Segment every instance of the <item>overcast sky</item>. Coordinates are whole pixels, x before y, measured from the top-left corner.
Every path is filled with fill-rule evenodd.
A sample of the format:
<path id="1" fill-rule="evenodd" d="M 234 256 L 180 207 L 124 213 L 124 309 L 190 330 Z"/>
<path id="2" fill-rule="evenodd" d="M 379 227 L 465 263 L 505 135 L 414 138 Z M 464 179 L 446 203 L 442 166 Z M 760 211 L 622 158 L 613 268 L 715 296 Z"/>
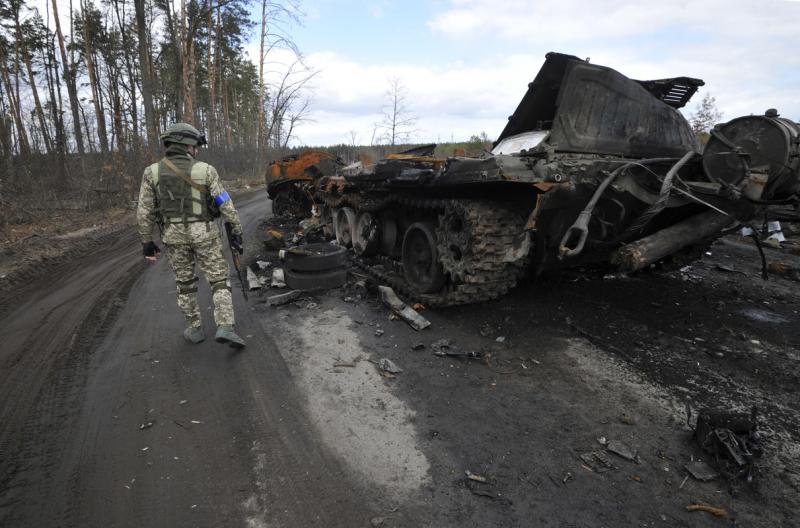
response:
<path id="1" fill-rule="evenodd" d="M 407 89 L 409 105 L 418 118 L 416 142 L 462 140 L 483 131 L 496 138 L 550 50 L 572 54 L 615 69 L 632 78 L 651 79 L 685 75 L 704 79 L 706 83 L 683 112 L 690 114 L 706 92 L 714 96 L 726 120 L 742 115 L 762 113 L 773 106 L 784 116 L 800 121 L 800 0 L 682 0 L 660 1 L 598 0 L 588 1 L 460 0 L 406 1 L 305 0 L 303 25 L 292 30 L 296 41 L 311 67 L 321 71 L 314 81 L 313 121 L 300 128 L 298 142 L 309 145 L 349 142 L 351 129 L 358 134 L 358 143 L 369 143 L 391 77 L 397 77 Z M 257 57 L 256 42 L 250 48 Z"/>

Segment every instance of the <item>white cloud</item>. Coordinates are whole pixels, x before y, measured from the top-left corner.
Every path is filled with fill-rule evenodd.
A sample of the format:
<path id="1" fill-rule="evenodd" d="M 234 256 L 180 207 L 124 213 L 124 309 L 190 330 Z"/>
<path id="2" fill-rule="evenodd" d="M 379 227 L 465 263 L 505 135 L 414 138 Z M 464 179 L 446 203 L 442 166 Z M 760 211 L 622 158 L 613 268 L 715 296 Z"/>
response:
<path id="1" fill-rule="evenodd" d="M 451 7 L 437 14 L 428 24 L 431 30 L 456 38 L 473 38 L 479 35 L 488 35 L 509 39 L 522 43 L 553 43 L 594 41 L 601 38 L 616 39 L 639 35 L 649 35 L 666 28 L 702 32 L 740 38 L 755 36 L 768 38 L 797 35 L 798 5 L 780 0 L 765 0 L 758 2 L 747 0 L 708 0 L 700 2 L 686 0 L 666 1 L 596 0 L 589 2 L 582 0 L 561 0 L 557 2 L 538 2 L 522 0 L 458 0 L 449 2 Z"/>
<path id="2" fill-rule="evenodd" d="M 397 77 L 406 90 L 409 109 L 418 117 L 416 141 L 443 141 L 467 139 L 470 135 L 485 131 L 491 136 L 497 136 L 541 65 L 541 57 L 523 56 L 512 56 L 481 64 L 456 63 L 434 67 L 409 64 L 362 64 L 331 52 L 309 54 L 306 59 L 311 66 L 321 70 L 314 82 L 315 93 L 312 117 L 316 122 L 304 126 L 300 131 L 301 141 L 310 144 L 343 142 L 350 130 L 356 130 L 362 141 L 369 142 L 374 123 L 378 122 L 390 78 Z"/>
<path id="3" fill-rule="evenodd" d="M 800 103 L 795 95 L 800 87 L 800 57 L 796 52 L 800 6 L 797 1 L 769 0 L 754 2 L 748 0 L 664 1 L 597 0 L 590 2 L 578 0 L 562 0 L 558 3 L 517 0 L 451 0 L 446 8 L 433 17 L 427 24 L 433 33 L 455 41 L 484 39 L 496 46 L 501 43 L 521 49 L 534 50 L 540 58 L 546 50 L 559 50 L 591 56 L 592 62 L 610 66 L 631 77 L 644 79 L 685 75 L 703 78 L 726 118 L 763 111 L 775 105 L 788 117 L 800 118 Z"/>

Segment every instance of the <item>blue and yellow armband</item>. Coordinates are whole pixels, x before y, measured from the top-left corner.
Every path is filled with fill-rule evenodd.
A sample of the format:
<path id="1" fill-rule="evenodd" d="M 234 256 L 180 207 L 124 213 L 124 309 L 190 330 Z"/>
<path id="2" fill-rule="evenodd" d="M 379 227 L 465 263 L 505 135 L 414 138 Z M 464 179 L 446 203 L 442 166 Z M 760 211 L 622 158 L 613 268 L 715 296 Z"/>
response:
<path id="1" fill-rule="evenodd" d="M 223 191 L 222 193 L 215 197 L 214 196 L 214 201 L 215 205 L 219 207 L 220 206 L 226 202 L 230 201 L 230 197 L 227 191 Z"/>

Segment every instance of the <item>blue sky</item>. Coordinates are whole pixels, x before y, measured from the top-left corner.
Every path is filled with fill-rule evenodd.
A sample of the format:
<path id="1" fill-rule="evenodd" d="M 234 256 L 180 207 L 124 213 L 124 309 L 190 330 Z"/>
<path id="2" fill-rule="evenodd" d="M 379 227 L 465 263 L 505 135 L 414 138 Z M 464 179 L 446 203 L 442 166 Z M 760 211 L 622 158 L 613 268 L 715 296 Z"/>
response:
<path id="1" fill-rule="evenodd" d="M 800 121 L 800 0 L 673 0 L 669 2 L 644 0 L 561 0 L 557 3 L 520 0 L 351 1 L 305 0 L 301 7 L 306 14 L 302 26 L 292 28 L 293 36 L 310 66 L 321 71 L 315 79 L 311 121 L 298 130 L 297 144 L 328 144 L 348 141 L 356 133 L 359 143 L 370 143 L 390 77 L 397 77 L 406 89 L 409 107 L 418 117 L 415 134 L 416 141 L 463 139 L 482 131 L 496 138 L 541 64 L 548 50 L 574 54 L 640 79 L 685 75 L 703 78 L 707 84 L 693 99 L 696 104 L 706 92 L 714 96 L 725 120 L 775 107 L 785 116 Z M 690 102 L 686 115 L 695 108 Z"/>

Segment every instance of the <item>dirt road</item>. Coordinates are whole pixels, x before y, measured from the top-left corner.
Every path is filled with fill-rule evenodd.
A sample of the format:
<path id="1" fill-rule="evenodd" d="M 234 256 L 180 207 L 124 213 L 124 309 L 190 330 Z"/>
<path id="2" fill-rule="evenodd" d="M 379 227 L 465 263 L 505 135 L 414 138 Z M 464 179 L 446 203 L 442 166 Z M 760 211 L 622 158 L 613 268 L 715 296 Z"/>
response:
<path id="1" fill-rule="evenodd" d="M 46 265 L 30 284 L 17 281 L 5 287 L 0 317 L 0 526 L 234 526 L 238 527 L 479 526 L 731 526 L 797 527 L 800 484 L 799 326 L 798 284 L 781 278 L 761 283 L 751 250 L 732 243 L 716 244 L 710 257 L 682 273 L 642 275 L 631 278 L 572 273 L 521 286 L 504 299 L 479 305 L 424 312 L 434 325 L 419 333 L 391 319 L 372 293 L 362 300 L 346 289 L 309 295 L 286 307 L 266 307 L 263 293 L 246 301 L 235 291 L 238 325 L 249 346 L 239 353 L 211 341 L 192 346 L 181 339 L 183 321 L 175 305 L 173 278 L 164 259 L 149 267 L 141 260 L 138 241 L 130 228 L 116 230 L 94 241 L 89 254 Z M 703 455 L 692 443 L 684 415 L 687 400 L 694 409 L 714 404 L 740 409 L 756 403 L 763 410 L 767 450 L 756 484 L 731 490 L 725 482 L 684 481 L 686 463 Z M 621 440 L 639 453 L 639 464 L 612 456 L 612 470 L 598 474 L 586 467 L 579 455 L 600 449 L 600 438 Z M 261 192 L 236 200 L 249 232 L 249 255 L 259 252 L 253 231 L 269 210 Z M 437 357 L 430 352 L 433 343 L 443 338 L 492 358 L 489 362 Z M 392 379 L 381 377 L 372 361 L 389 357 L 405 370 Z M 726 508 L 728 519 L 684 509 L 697 501 Z M 202 307 L 211 304 L 206 283 L 201 283 Z M 486 477 L 485 484 L 466 479 L 466 471 Z M 210 310 L 204 324 L 208 335 L 213 331 Z"/>

